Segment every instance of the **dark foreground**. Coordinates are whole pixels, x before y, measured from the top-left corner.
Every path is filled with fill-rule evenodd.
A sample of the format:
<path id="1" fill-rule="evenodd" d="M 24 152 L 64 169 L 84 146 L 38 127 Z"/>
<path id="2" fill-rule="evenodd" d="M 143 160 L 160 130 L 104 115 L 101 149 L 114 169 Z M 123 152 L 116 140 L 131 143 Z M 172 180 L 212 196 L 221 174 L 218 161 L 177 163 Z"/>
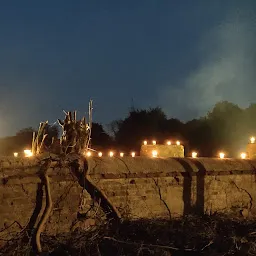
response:
<path id="1" fill-rule="evenodd" d="M 188 216 L 182 220 L 164 221 L 147 221 L 127 222 L 113 226 L 106 224 L 89 231 L 83 232 L 78 230 L 67 235 L 52 237 L 42 237 L 42 243 L 44 250 L 48 252 L 44 255 L 59 255 L 63 256 L 67 255 L 116 256 L 124 256 L 161 255 L 165 256 L 192 255 L 222 256 L 233 255 L 256 255 L 256 222 L 250 220 L 228 219 L 222 216 L 206 216 L 202 217 Z M 36 255 L 31 244 L 31 240 L 27 234 L 18 234 L 16 239 L 8 242 L 6 246 L 1 250 L 0 255 Z"/>

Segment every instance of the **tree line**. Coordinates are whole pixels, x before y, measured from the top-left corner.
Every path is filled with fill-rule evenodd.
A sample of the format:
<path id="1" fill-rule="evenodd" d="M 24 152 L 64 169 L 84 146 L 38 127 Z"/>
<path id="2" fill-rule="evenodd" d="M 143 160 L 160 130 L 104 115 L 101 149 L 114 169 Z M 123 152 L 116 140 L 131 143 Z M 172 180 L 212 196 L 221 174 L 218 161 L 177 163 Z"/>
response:
<path id="1" fill-rule="evenodd" d="M 126 152 L 135 151 L 139 152 L 140 146 L 144 140 L 155 140 L 159 143 L 165 143 L 166 139 L 174 142 L 178 139 L 185 147 L 185 154 L 190 155 L 191 151 L 197 151 L 200 156 L 215 157 L 220 150 L 226 152 L 227 156 L 232 157 L 237 157 L 240 152 L 244 150 L 250 136 L 256 134 L 256 104 L 252 104 L 246 108 L 241 108 L 237 105 L 227 101 L 222 101 L 215 104 L 212 110 L 208 112 L 206 116 L 185 122 L 175 118 L 168 118 L 161 108 L 157 107 L 148 109 L 131 109 L 128 115 L 122 119 L 113 121 L 110 125 L 111 135 L 106 132 L 101 124 L 97 123 L 93 123 L 92 127 L 91 144 L 96 150 L 119 149 Z M 31 126 L 20 131 L 14 136 L 0 139 L 0 155 L 9 155 L 16 151 L 21 151 L 26 147 L 30 147 L 34 129 Z M 49 126 L 49 139 L 59 136 L 59 129 L 55 126 Z"/>

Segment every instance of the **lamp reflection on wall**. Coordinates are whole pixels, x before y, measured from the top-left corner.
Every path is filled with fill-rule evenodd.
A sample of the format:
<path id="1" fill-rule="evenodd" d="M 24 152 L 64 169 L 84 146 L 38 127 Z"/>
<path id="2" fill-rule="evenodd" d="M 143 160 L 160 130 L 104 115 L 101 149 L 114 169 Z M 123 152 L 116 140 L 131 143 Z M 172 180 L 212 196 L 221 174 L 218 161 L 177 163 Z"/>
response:
<path id="1" fill-rule="evenodd" d="M 157 157 L 158 153 L 156 150 L 153 150 L 152 153 L 152 157 Z"/>

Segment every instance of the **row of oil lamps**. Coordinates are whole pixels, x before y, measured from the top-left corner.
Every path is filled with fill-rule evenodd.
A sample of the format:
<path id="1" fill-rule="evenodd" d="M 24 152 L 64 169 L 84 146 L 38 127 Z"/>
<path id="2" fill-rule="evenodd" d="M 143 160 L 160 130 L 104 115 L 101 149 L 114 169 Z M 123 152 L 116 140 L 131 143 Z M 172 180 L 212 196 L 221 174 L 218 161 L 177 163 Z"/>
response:
<path id="1" fill-rule="evenodd" d="M 24 151 L 24 156 L 27 157 L 32 157 L 33 155 L 32 151 L 27 149 L 25 150 Z M 152 150 L 151 154 L 153 158 L 159 157 L 158 156 L 158 151 L 156 150 Z M 244 152 L 243 151 L 240 155 L 241 160 L 242 159 L 246 159 L 247 158 L 247 154 Z M 93 155 L 92 151 L 88 151 L 84 153 L 86 157 L 90 157 Z M 197 158 L 198 157 L 198 153 L 194 151 L 194 152 L 191 153 L 191 157 L 193 158 Z M 224 159 L 225 157 L 225 153 L 221 152 L 218 155 L 218 156 L 220 159 Z M 108 154 L 109 157 L 114 157 L 115 153 L 112 151 L 111 150 Z M 135 158 L 136 154 L 135 152 L 131 152 L 130 156 Z M 102 157 L 103 155 L 103 153 L 101 152 L 99 152 L 97 153 L 98 157 Z M 119 155 L 120 157 L 124 157 L 125 154 L 122 152 L 120 152 Z M 16 151 L 14 154 L 14 157 L 18 157 L 18 153 Z"/>
<path id="2" fill-rule="evenodd" d="M 153 158 L 158 157 L 158 151 L 156 150 L 152 150 L 151 155 Z M 242 159 L 246 159 L 247 158 L 247 154 L 244 152 L 243 151 L 240 155 L 241 160 Z M 191 157 L 193 158 L 197 158 L 198 157 L 198 153 L 194 151 L 191 153 Z M 225 153 L 221 152 L 218 155 L 218 156 L 220 159 L 224 159 L 225 157 Z M 88 157 L 92 156 L 92 152 L 91 151 L 87 151 L 85 154 L 86 157 Z M 113 157 L 114 156 L 114 152 L 112 151 L 111 150 L 108 154 L 109 157 Z M 133 157 L 137 156 L 135 152 L 131 152 L 130 156 Z M 98 157 L 102 157 L 103 155 L 103 153 L 102 152 L 98 152 Z M 124 157 L 124 153 L 122 152 L 120 152 L 119 155 L 120 157 Z"/>
<path id="3" fill-rule="evenodd" d="M 24 155 L 25 157 L 29 157 L 33 156 L 33 154 L 31 150 L 27 149 L 24 150 Z M 225 157 L 225 153 L 221 152 L 217 155 L 220 159 L 224 159 Z M 152 153 L 152 157 L 157 157 L 158 155 L 158 154 L 157 150 L 152 150 L 151 155 Z M 240 158 L 245 159 L 247 158 L 247 154 L 244 152 L 243 151 L 240 155 Z M 198 153 L 196 152 L 192 152 L 191 155 L 192 158 L 196 158 L 198 157 Z M 253 144 L 254 144 L 256 140 L 255 137 L 251 137 L 250 139 L 250 143 Z M 84 154 L 88 157 L 92 156 L 92 152 L 90 151 L 88 151 Z M 109 157 L 113 157 L 114 156 L 114 152 L 112 151 L 111 150 L 108 154 Z M 103 155 L 103 153 L 102 152 L 98 152 L 98 157 L 102 157 Z M 135 157 L 136 155 L 136 153 L 135 152 L 131 152 L 131 157 Z M 124 157 L 124 153 L 120 151 L 119 155 L 120 157 Z M 156 145 L 157 144 L 156 140 L 152 140 L 152 145 Z M 144 140 L 143 143 L 144 145 L 148 145 L 148 141 Z M 167 141 L 166 144 L 168 145 L 172 145 L 172 143 L 171 141 Z M 18 157 L 18 153 L 16 151 L 14 154 L 14 157 Z M 180 141 L 176 141 L 176 145 L 181 145 Z"/>
<path id="4" fill-rule="evenodd" d="M 253 144 L 255 143 L 256 139 L 255 137 L 250 137 L 250 143 Z M 172 145 L 172 141 L 168 141 L 167 140 L 166 145 Z M 148 145 L 148 141 L 146 140 L 144 140 L 143 143 L 144 145 Z M 152 143 L 152 145 L 156 145 L 157 144 L 156 140 L 153 140 Z M 181 145 L 181 142 L 177 140 L 176 143 L 176 145 Z"/>

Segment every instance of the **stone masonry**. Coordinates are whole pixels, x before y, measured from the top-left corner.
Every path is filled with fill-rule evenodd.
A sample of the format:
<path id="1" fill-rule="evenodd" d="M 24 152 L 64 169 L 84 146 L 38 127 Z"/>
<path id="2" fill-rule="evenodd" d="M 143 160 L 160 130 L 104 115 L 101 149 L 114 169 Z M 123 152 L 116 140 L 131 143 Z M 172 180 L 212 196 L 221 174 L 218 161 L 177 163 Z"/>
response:
<path id="1" fill-rule="evenodd" d="M 140 218 L 175 218 L 190 214 L 205 214 L 223 213 L 232 216 L 239 216 L 243 218 L 256 217 L 256 160 L 217 159 L 209 158 L 168 158 L 126 157 L 122 158 L 114 157 L 90 157 L 86 158 L 76 155 L 72 155 L 64 159 L 60 159 L 56 156 L 51 156 L 52 162 L 48 171 L 50 179 L 51 195 L 54 205 L 45 229 L 45 233 L 52 235 L 73 231 L 78 228 L 86 230 L 109 219 L 127 219 L 132 220 Z M 25 229 L 30 230 L 35 229 L 45 205 L 44 185 L 40 175 L 42 164 L 49 156 L 41 156 L 37 158 L 0 158 L 0 237 L 0 248 L 5 241 L 12 238 Z"/>

